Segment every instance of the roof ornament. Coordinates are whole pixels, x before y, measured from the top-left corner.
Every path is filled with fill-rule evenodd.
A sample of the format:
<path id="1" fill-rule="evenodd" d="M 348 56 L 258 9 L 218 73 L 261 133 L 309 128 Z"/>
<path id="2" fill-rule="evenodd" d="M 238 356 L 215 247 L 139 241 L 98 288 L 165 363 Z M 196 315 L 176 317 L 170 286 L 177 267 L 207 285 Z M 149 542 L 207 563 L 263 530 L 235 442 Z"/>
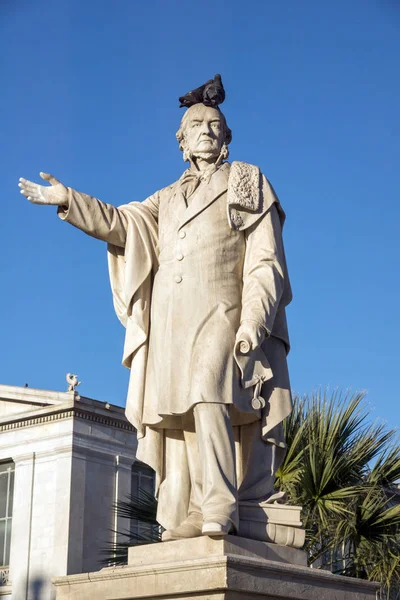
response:
<path id="1" fill-rule="evenodd" d="M 78 381 L 78 376 L 75 374 L 67 373 L 66 378 L 67 384 L 68 382 L 68 387 L 67 391 L 70 392 L 75 392 L 77 387 L 83 382 Z"/>

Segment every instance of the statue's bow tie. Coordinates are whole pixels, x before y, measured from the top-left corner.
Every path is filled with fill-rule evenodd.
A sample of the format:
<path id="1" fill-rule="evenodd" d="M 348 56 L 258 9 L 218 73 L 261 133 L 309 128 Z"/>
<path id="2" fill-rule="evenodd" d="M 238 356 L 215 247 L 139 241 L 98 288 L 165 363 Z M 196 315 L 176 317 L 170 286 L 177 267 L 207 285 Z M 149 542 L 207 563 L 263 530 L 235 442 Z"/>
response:
<path id="1" fill-rule="evenodd" d="M 204 171 L 202 172 L 197 172 L 191 169 L 187 169 L 183 174 L 180 180 L 180 184 L 182 192 L 186 200 L 193 194 L 202 181 L 208 184 L 212 176 L 218 168 L 216 164 L 213 164 Z"/>

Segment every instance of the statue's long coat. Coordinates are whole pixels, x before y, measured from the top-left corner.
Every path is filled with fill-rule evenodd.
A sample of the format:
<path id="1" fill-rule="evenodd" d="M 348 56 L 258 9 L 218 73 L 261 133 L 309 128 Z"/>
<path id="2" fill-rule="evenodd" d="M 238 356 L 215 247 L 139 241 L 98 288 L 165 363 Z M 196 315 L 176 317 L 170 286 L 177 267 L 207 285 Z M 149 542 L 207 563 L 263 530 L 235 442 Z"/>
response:
<path id="1" fill-rule="evenodd" d="M 69 209 L 61 217 L 90 234 L 108 242 L 110 274 L 117 314 L 127 328 L 123 363 L 131 369 L 126 415 L 136 427 L 140 438 L 138 457 L 155 468 L 160 482 L 165 479 L 165 445 L 174 457 L 174 464 L 184 463 L 180 417 L 198 402 L 220 402 L 232 405 L 233 425 L 241 425 L 261 418 L 263 438 L 279 446 L 284 446 L 280 424 L 292 408 L 286 362 L 288 343 L 285 309 L 291 298 L 282 239 L 283 212 L 276 197 L 266 179 L 260 176 L 257 197 L 246 196 L 241 177 L 240 164 L 234 163 L 230 174 L 230 166 L 226 163 L 213 175 L 208 183 L 202 183 L 192 195 L 188 207 L 181 191 L 180 181 L 156 193 L 142 203 L 132 203 L 118 209 L 70 189 Z M 263 394 L 268 404 L 262 414 L 251 407 L 253 390 L 241 386 L 240 373 L 233 354 L 237 330 L 243 320 L 252 321 L 258 327 L 263 327 L 271 337 L 264 342 L 263 348 L 272 368 L 273 378 L 264 385 Z M 184 496 L 190 487 L 181 471 L 179 480 L 168 484 Z M 165 526 L 176 525 L 159 513 L 159 521 Z"/>

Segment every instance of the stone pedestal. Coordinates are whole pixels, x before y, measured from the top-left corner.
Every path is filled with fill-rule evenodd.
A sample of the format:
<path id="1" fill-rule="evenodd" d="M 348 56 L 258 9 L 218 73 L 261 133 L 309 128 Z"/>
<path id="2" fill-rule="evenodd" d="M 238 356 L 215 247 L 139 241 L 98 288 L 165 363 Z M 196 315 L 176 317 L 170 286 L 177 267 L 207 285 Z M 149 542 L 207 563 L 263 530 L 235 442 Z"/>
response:
<path id="1" fill-rule="evenodd" d="M 334 575 L 328 572 L 305 567 L 305 554 L 300 550 L 284 546 L 249 540 L 235 536 L 228 536 L 223 539 L 213 539 L 206 537 L 135 547 L 129 549 L 129 562 L 127 566 L 103 569 L 97 572 L 57 578 L 53 582 L 56 588 L 56 600 L 135 600 L 139 599 L 180 600 L 341 600 L 375 600 L 378 584 Z"/>

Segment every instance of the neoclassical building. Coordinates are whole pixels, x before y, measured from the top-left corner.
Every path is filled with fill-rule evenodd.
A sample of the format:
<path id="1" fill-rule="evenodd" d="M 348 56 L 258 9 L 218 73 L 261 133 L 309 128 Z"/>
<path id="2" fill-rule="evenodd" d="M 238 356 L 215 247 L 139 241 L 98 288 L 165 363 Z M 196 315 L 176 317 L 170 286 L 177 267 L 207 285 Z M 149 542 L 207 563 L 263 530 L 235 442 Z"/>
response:
<path id="1" fill-rule="evenodd" d="M 104 564 L 104 548 L 112 542 L 121 526 L 117 521 L 113 508 L 116 501 L 135 491 L 141 479 L 148 477 L 148 471 L 135 464 L 136 438 L 134 429 L 126 419 L 123 408 L 78 395 L 76 391 L 60 392 L 0 385 L 0 600 L 52 600 L 54 592 L 51 580 L 55 576 L 99 570 Z"/>

